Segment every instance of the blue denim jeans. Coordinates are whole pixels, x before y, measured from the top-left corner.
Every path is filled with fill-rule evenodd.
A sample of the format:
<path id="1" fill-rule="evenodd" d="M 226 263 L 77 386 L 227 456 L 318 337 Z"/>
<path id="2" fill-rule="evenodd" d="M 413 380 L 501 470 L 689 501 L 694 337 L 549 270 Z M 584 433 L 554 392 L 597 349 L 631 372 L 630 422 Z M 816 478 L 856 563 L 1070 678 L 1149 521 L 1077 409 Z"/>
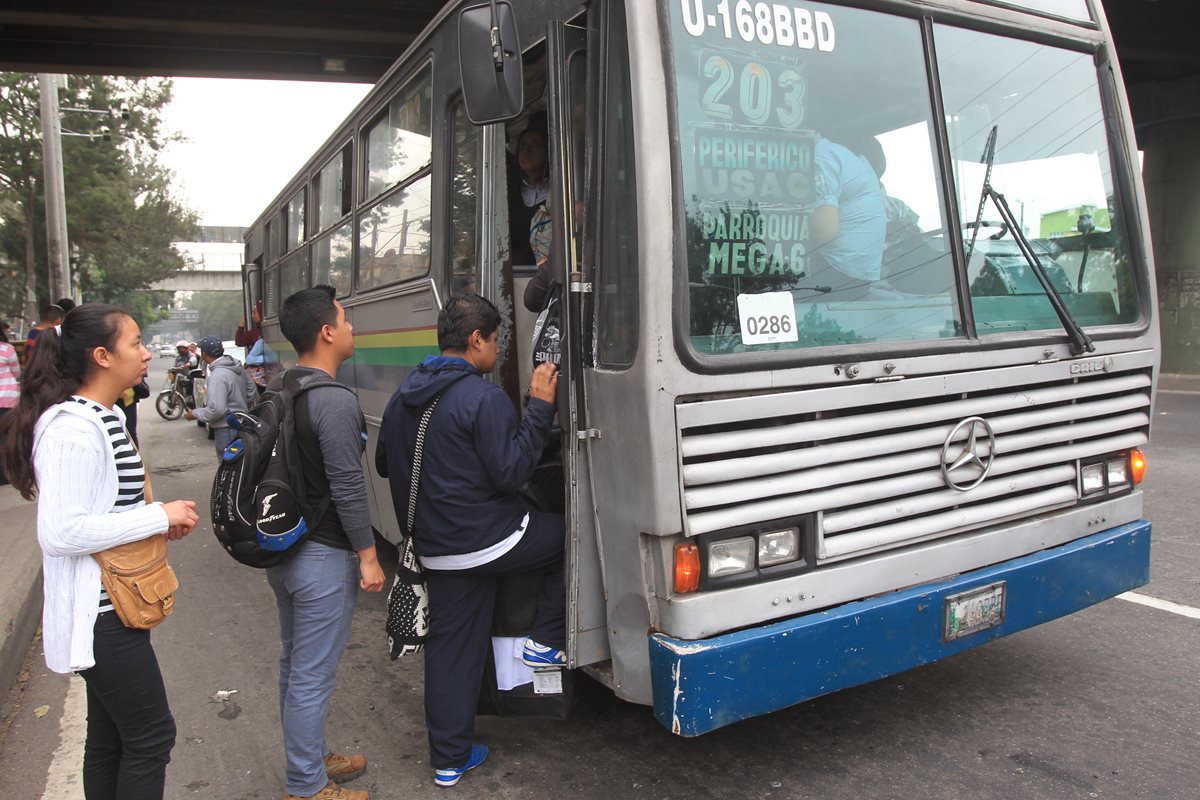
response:
<path id="1" fill-rule="evenodd" d="M 292 795 L 312 796 L 328 784 L 323 758 L 331 751 L 324 737 L 330 697 L 335 687 L 337 667 L 346 648 L 357 595 L 359 575 L 357 553 L 307 541 L 284 562 L 268 570 L 268 581 L 276 595 L 282 642 L 280 661 L 280 706 L 286 762 L 286 789 Z"/>
<path id="2" fill-rule="evenodd" d="M 220 427 L 218 428 L 213 428 L 214 436 L 214 443 L 218 458 L 220 458 L 226 447 L 237 438 L 237 432 L 234 428 L 228 427 Z"/>

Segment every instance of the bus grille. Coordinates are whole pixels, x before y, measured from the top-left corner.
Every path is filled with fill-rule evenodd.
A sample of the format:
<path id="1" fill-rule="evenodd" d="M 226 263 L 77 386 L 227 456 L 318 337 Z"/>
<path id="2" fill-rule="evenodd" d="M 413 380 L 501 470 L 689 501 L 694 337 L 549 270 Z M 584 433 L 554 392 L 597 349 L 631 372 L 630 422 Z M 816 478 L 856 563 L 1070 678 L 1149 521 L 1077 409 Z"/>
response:
<path id="1" fill-rule="evenodd" d="M 829 562 L 1047 512 L 1078 502 L 1078 461 L 1138 447 L 1148 442 L 1151 378 L 1145 370 L 1037 383 L 1022 369 L 1021 383 L 995 386 L 996 374 L 972 381 L 970 376 L 812 390 L 759 397 L 679 403 L 677 412 L 686 534 L 691 536 L 815 514 L 818 562 Z M 961 420 L 983 417 L 995 434 L 995 457 L 987 479 L 965 492 L 949 486 L 942 470 L 942 445 Z M 954 437 L 966 444 L 966 425 Z M 947 393 L 956 384 L 967 390 Z"/>

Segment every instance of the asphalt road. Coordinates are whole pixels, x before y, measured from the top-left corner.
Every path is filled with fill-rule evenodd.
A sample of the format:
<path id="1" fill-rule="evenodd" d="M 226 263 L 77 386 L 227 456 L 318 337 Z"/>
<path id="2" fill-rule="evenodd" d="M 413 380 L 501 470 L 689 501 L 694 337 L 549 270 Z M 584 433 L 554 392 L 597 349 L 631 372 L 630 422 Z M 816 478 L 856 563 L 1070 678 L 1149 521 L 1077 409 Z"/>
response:
<path id="1" fill-rule="evenodd" d="M 480 718 L 478 737 L 493 747 L 492 759 L 449 791 L 432 786 L 422 717 L 422 660 L 390 662 L 385 652 L 383 595 L 361 595 L 348 651 L 342 663 L 330 726 L 332 746 L 369 755 L 369 772 L 356 783 L 378 800 L 436 796 L 667 800 L 741 797 L 953 800 L 959 798 L 1138 798 L 1194 800 L 1200 792 L 1200 619 L 1117 599 L 927 667 L 691 739 L 673 737 L 645 709 L 616 700 L 604 689 L 580 675 L 577 708 L 569 721 Z M 175 616 L 153 634 L 180 732 L 168 776 L 168 798 L 278 798 L 284 794 L 276 694 L 278 637 L 272 595 L 261 572 L 238 566 L 219 549 L 203 519 L 201 527 L 171 553 L 183 586 Z M 1147 483 L 1147 516 L 1154 522 L 1153 579 L 1140 593 L 1200 609 L 1200 543 L 1192 505 L 1200 468 L 1200 394 L 1160 393 L 1156 409 Z M 35 646 L 28 681 L 13 699 L 12 723 L 0 751 L 0 798 L 78 799 L 83 720 L 79 679 L 49 674 Z M 216 456 L 203 432 L 190 422 L 163 422 L 142 402 L 140 431 L 159 497 L 205 499 Z M 237 690 L 224 702 L 213 697 L 219 690 Z"/>

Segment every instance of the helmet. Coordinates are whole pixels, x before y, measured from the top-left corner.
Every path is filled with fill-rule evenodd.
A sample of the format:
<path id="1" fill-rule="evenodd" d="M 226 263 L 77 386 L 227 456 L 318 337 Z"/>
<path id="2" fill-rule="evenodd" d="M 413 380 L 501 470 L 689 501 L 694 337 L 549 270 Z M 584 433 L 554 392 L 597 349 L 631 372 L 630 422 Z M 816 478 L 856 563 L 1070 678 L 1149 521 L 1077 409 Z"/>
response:
<path id="1" fill-rule="evenodd" d="M 186 348 L 190 346 L 190 343 L 186 340 L 180 340 L 175 343 L 175 348 Z"/>

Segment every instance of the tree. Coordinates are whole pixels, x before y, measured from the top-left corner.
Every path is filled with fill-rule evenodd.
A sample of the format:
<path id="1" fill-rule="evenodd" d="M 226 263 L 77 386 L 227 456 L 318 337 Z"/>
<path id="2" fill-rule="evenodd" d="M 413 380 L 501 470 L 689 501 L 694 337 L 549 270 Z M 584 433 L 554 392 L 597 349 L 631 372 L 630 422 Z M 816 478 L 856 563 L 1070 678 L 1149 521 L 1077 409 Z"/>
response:
<path id="1" fill-rule="evenodd" d="M 172 196 L 172 173 L 161 164 L 157 154 L 168 140 L 162 129 L 161 113 L 172 97 L 169 79 L 131 79 L 103 76 L 72 76 L 60 90 L 64 135 L 62 143 L 69 237 L 83 297 L 88 301 L 108 302 L 127 308 L 142 326 L 164 316 L 168 294 L 146 294 L 148 285 L 184 267 L 184 261 L 170 243 L 193 238 L 197 217 Z M 0 314 L 29 316 L 30 309 L 55 300 L 48 296 L 38 86 L 35 74 L 0 73 L 0 274 L 17 278 L 0 291 Z M 74 111 L 70 108 L 110 111 L 102 114 Z M 128 109 L 128 120 L 122 119 L 121 108 Z"/>
<path id="2" fill-rule="evenodd" d="M 183 307 L 197 311 L 199 318 L 196 326 L 200 336 L 215 335 L 225 341 L 233 339 L 237 327 L 243 316 L 242 293 L 235 291 L 194 291 L 188 300 L 183 303 Z"/>
<path id="3" fill-rule="evenodd" d="M 0 251 L 3 255 L 7 273 L 15 280 L 5 281 L 2 312 L 6 315 L 36 320 L 38 306 L 36 293 L 37 279 L 35 242 L 40 228 L 44 232 L 44 213 L 40 227 L 34 211 L 42 194 L 38 101 L 31 82 L 20 83 L 14 75 L 0 74 L 0 152 Z"/>

